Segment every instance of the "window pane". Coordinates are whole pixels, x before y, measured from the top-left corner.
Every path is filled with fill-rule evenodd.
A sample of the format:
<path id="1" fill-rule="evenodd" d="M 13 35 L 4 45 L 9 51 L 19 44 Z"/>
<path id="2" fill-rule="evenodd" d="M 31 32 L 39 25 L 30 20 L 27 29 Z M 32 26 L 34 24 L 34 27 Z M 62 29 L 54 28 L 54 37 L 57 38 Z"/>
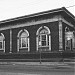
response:
<path id="1" fill-rule="evenodd" d="M 0 42 L 0 49 L 2 49 L 2 42 Z"/>
<path id="2" fill-rule="evenodd" d="M 25 32 L 24 31 L 21 35 L 21 37 L 28 37 L 27 33 Z"/>
<path id="3" fill-rule="evenodd" d="M 69 49 L 70 49 L 71 45 L 71 40 L 67 40 L 66 43 L 66 48 Z"/>
<path id="4" fill-rule="evenodd" d="M 47 37 L 48 47 L 49 45 L 49 36 L 47 36 Z"/>
<path id="5" fill-rule="evenodd" d="M 21 47 L 21 38 L 19 38 L 19 47 Z"/>
<path id="6" fill-rule="evenodd" d="M 75 38 L 74 36 L 72 43 L 73 41 L 73 48 L 75 48 Z"/>
<path id="7" fill-rule="evenodd" d="M 21 42 L 22 40 L 22 47 L 27 47 L 27 38 L 22 38 Z"/>
<path id="8" fill-rule="evenodd" d="M 3 39 L 2 35 L 1 37 L 0 35 L 0 41 L 4 40 Z"/>
<path id="9" fill-rule="evenodd" d="M 42 35 L 41 37 L 42 39 L 40 40 L 44 41 L 42 40 L 46 41 L 46 35 Z"/>
<path id="10" fill-rule="evenodd" d="M 39 41 L 41 41 L 41 36 L 38 37 Z"/>
<path id="11" fill-rule="evenodd" d="M 44 29 L 40 31 L 40 34 L 47 34 L 49 32 L 45 29 Z"/>
<path id="12" fill-rule="evenodd" d="M 46 41 L 42 41 L 42 46 L 46 46 Z"/>

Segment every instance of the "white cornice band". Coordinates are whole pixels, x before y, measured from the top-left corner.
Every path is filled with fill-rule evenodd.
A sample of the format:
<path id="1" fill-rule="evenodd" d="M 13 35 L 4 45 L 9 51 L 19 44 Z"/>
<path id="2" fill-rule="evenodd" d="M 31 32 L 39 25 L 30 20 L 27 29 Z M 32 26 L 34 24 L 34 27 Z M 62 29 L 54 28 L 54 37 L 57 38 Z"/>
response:
<path id="1" fill-rule="evenodd" d="M 59 16 L 55 16 L 55 17 L 48 19 L 36 21 L 32 20 L 34 21 L 23 23 L 25 24 L 18 24 L 11 26 L 11 25 L 4 27 L 0 27 L 0 31 L 3 30 L 12 29 L 22 27 L 28 26 L 41 24 L 44 23 L 55 22 L 61 20 L 68 25 L 72 27 L 74 27 L 74 25 L 70 23 L 63 18 Z"/>

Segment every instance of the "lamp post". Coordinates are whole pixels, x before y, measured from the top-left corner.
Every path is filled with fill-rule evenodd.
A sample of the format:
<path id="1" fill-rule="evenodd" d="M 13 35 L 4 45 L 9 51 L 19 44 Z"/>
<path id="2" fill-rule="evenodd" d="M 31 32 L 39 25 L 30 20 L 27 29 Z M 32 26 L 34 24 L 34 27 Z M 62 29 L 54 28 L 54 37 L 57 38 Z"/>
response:
<path id="1" fill-rule="evenodd" d="M 40 65 L 41 63 L 41 48 L 40 50 Z"/>

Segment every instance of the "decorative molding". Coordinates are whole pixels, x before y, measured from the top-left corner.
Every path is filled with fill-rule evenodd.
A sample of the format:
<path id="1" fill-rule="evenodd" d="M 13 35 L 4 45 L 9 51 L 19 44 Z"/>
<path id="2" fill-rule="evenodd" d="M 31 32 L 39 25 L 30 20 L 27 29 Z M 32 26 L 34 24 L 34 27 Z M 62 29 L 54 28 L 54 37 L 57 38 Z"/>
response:
<path id="1" fill-rule="evenodd" d="M 51 35 L 49 35 L 49 49 L 51 52 Z"/>
<path id="2" fill-rule="evenodd" d="M 31 22 L 27 22 L 23 24 L 17 24 L 12 26 L 10 25 L 5 27 L 1 27 L 0 30 L 0 31 L 3 30 L 11 29 L 16 28 L 27 26 L 30 26 L 39 24 L 52 22 L 58 21 L 58 16 L 56 16 L 54 17 L 49 19 L 41 20 L 37 21 L 33 20 Z"/>
<path id="3" fill-rule="evenodd" d="M 29 37 L 29 33 L 25 28 L 24 30 L 20 30 L 17 36 L 18 38 L 20 34 L 20 33 L 25 31 L 28 35 Z"/>
<path id="4" fill-rule="evenodd" d="M 8 53 L 12 53 L 12 29 L 10 29 L 10 52 Z"/>
<path id="5" fill-rule="evenodd" d="M 49 39 L 49 49 L 51 52 L 51 37 L 50 33 L 51 33 L 49 28 L 46 26 L 43 27 L 49 31 L 48 32 L 48 33 L 46 36 L 47 40 L 46 38 L 47 43 L 48 43 L 47 39 Z M 38 43 L 39 45 L 38 39 L 39 41 L 38 37 L 39 39 L 39 31 L 43 28 L 42 26 L 37 30 L 36 35 L 36 50 L 38 51 L 39 46 Z M 47 36 L 48 35 L 49 35 L 49 38 L 47 38 Z"/>
<path id="6" fill-rule="evenodd" d="M 72 27 L 74 27 L 74 25 L 70 23 L 63 18 L 62 17 L 62 22 L 63 22 Z"/>
<path id="7" fill-rule="evenodd" d="M 61 9 L 57 10 L 56 10 L 48 12 L 44 12 L 37 14 L 39 13 L 36 14 L 27 16 L 21 17 L 16 18 L 4 21 L 0 22 L 2 25 L 2 23 L 11 22 L 9 21 L 13 22 L 12 21 L 20 20 L 28 18 L 33 17 L 44 15 L 53 13 L 62 11 L 64 10 L 59 10 Z"/>
<path id="8" fill-rule="evenodd" d="M 27 26 L 30 26 L 40 24 L 44 23 L 55 22 L 61 20 L 63 20 L 61 21 L 67 24 L 72 27 L 74 27 L 74 25 L 65 20 L 61 15 L 56 15 L 58 16 L 54 16 L 53 18 L 41 20 L 37 21 L 33 20 L 31 22 L 27 22 L 23 24 L 17 24 L 12 26 L 10 25 L 5 27 L 1 27 L 0 30 L 0 31 L 3 30 L 11 29 L 16 28 Z"/>
<path id="9" fill-rule="evenodd" d="M 62 21 L 59 21 L 59 50 L 62 51 L 63 47 L 62 36 Z"/>
<path id="10" fill-rule="evenodd" d="M 2 41 L 1 39 L 0 42 L 2 42 L 2 49 L 0 49 L 0 50 L 4 50 L 5 53 L 5 37 L 3 33 L 0 33 L 3 38 L 2 37 Z"/>
<path id="11" fill-rule="evenodd" d="M 19 38 L 17 38 L 17 52 L 19 52 Z"/>
<path id="12" fill-rule="evenodd" d="M 22 32 L 26 32 L 28 35 L 28 48 L 27 46 L 28 50 L 29 53 L 30 49 L 30 47 L 29 43 L 30 45 L 29 40 L 30 42 L 29 37 L 29 33 L 25 28 L 24 30 L 20 30 L 18 33 L 17 38 L 17 49 L 18 53 L 20 48 L 19 45 L 20 47 L 19 42 L 20 33 Z M 23 48 L 22 46 L 21 50 Z"/>
<path id="13" fill-rule="evenodd" d="M 5 39 L 4 41 L 4 53 L 5 51 Z"/>
<path id="14" fill-rule="evenodd" d="M 5 53 L 5 37 L 3 33 L 0 33 L 3 38 L 2 39 L 0 42 L 2 42 L 2 48 L 0 50 L 3 50 Z"/>
<path id="15" fill-rule="evenodd" d="M 30 41 L 28 37 L 28 53 L 30 50 Z"/>

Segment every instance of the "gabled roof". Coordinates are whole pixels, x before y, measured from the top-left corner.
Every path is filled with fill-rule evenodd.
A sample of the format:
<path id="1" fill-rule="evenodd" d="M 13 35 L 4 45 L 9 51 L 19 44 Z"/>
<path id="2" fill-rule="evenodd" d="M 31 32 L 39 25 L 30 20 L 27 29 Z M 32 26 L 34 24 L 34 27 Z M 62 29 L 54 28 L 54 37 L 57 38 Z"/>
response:
<path id="1" fill-rule="evenodd" d="M 35 14 L 27 15 L 19 17 L 14 18 L 1 21 L 0 20 L 0 24 L 10 22 L 20 20 L 28 18 L 35 17 L 43 15 L 53 14 L 54 13 L 58 13 L 62 12 L 63 17 L 65 15 L 69 16 L 75 23 L 75 18 L 73 14 L 68 11 L 65 7 L 63 7 L 61 8 L 55 9 L 47 11 L 36 13 Z"/>

